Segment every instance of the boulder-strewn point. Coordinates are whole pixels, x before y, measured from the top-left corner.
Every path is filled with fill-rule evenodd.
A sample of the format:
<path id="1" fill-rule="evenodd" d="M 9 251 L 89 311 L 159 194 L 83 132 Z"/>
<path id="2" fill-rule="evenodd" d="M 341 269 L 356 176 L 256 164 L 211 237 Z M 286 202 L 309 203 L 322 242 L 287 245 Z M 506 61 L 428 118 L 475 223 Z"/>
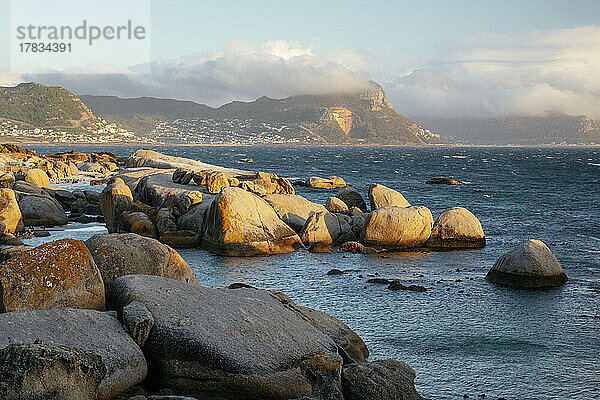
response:
<path id="1" fill-rule="evenodd" d="M 273 173 L 221 167 L 194 160 L 166 155 L 151 150 L 139 150 L 125 161 L 130 168 L 120 172 L 111 178 L 99 197 L 100 207 L 110 232 L 132 232 L 178 248 L 202 247 L 214 253 L 232 256 L 257 256 L 291 252 L 304 247 L 313 252 L 332 252 L 332 246 L 340 246 L 347 242 L 360 241 L 368 250 L 345 246 L 341 248 L 356 252 L 373 253 L 376 249 L 393 250 L 407 250 L 424 247 L 441 250 L 484 247 L 485 240 L 480 223 L 469 211 L 463 208 L 448 210 L 440 216 L 434 228 L 432 213 L 424 206 L 412 206 L 399 191 L 377 184 L 369 186 L 370 213 L 360 192 L 353 188 L 343 187 L 323 205 L 315 203 L 296 193 L 288 180 Z M 215 187 L 214 179 L 222 182 Z"/>

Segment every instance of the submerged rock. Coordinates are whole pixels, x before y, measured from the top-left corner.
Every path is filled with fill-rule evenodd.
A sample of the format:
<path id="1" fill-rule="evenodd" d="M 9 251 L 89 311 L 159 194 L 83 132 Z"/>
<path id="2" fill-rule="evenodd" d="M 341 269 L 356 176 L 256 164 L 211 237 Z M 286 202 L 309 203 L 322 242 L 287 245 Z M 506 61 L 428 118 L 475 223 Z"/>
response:
<path id="1" fill-rule="evenodd" d="M 389 283 L 388 289 L 393 290 L 403 290 L 417 292 L 426 292 L 427 290 L 424 286 L 416 285 L 412 284 L 407 286 L 403 284 L 398 280 L 394 280 Z"/>
<path id="2" fill-rule="evenodd" d="M 434 184 L 455 185 L 459 185 L 464 183 L 453 178 L 447 177 L 436 177 L 426 181 L 426 184 Z"/>
<path id="3" fill-rule="evenodd" d="M 485 277 L 488 281 L 506 286 L 522 289 L 533 289 L 559 286 L 567 282 L 568 278 L 556 258 L 544 243 L 538 240 L 526 240 L 498 259 Z"/>
<path id="4" fill-rule="evenodd" d="M 130 233 L 122 234 L 96 234 L 85 242 L 101 273 L 106 287 L 118 277 L 131 274 L 139 274 L 156 275 L 198 285 L 198 280 L 188 265 L 175 250 L 157 240 Z"/>
<path id="5" fill-rule="evenodd" d="M 339 249 L 340 251 L 345 252 L 353 253 L 368 254 L 376 253 L 379 251 L 378 250 L 372 247 L 367 247 L 356 241 L 350 241 L 341 245 Z"/>
<path id="6" fill-rule="evenodd" d="M 231 399 L 290 399 L 308 395 L 310 391 L 310 385 L 300 372 L 299 367 L 303 355 L 320 350 L 336 352 L 337 347 L 334 341 L 297 313 L 284 305 L 274 296 L 263 290 L 244 288 L 234 289 L 212 289 L 148 275 L 123 276 L 113 283 L 110 289 L 110 300 L 119 310 L 134 301 L 142 303 L 152 315 L 154 323 L 143 349 L 150 366 L 150 381 L 160 387 L 169 387 L 178 392 L 189 396 L 212 397 Z"/>
<path id="7" fill-rule="evenodd" d="M 344 398 L 346 400 L 423 400 L 416 390 L 414 384 L 414 380 L 416 376 L 415 372 L 410 366 L 403 362 L 395 360 L 378 360 L 378 361 L 345 365 L 342 370 L 342 383 Z"/>
<path id="8" fill-rule="evenodd" d="M 280 220 L 273 208 L 263 199 L 241 188 L 229 187 L 224 189 L 211 205 L 206 216 L 202 246 L 208 250 L 219 254 L 231 256 L 243 256 L 264 255 L 290 252 L 303 245 L 299 237 L 290 227 Z"/>
<path id="9" fill-rule="evenodd" d="M 64 399 L 79 399 L 78 395 L 84 395 L 83 399 L 95 399 L 104 400 L 111 399 L 130 387 L 142 381 L 147 375 L 147 363 L 141 350 L 111 313 L 89 310 L 62 308 L 44 310 L 18 311 L 0 314 L 0 351 L 8 364 L 0 362 L 0 369 L 2 376 L 0 388 L 0 398 L 6 399 L 1 391 L 18 388 L 20 392 L 35 395 L 30 397 L 12 397 L 19 400 L 24 398 L 41 399 L 59 398 Z M 98 367 L 106 372 L 96 386 Z M 97 388 L 97 397 L 84 397 L 94 388 Z M 10 386 L 4 386 L 5 377 L 10 378 Z M 86 365 L 94 370 L 84 374 Z M 65 397 L 57 397 L 59 393 L 65 393 Z M 80 383 L 76 382 L 77 377 L 81 378 Z"/>
<path id="10" fill-rule="evenodd" d="M 433 218 L 430 211 L 425 207 L 410 206 L 405 208 L 401 207 L 383 207 L 372 212 L 366 224 L 361 237 L 361 242 L 368 246 L 374 246 L 389 249 L 404 249 L 420 247 L 425 243 L 430 236 L 433 223 Z"/>
<path id="11" fill-rule="evenodd" d="M 481 248 L 485 246 L 486 242 L 484 233 L 480 221 L 471 212 L 464 208 L 460 207 L 454 207 L 443 212 L 436 220 L 433 227 L 430 238 L 425 245 L 432 248 L 447 249 Z"/>
<path id="12" fill-rule="evenodd" d="M 404 197 L 403 195 L 395 190 L 389 188 L 383 185 L 375 184 L 370 186 L 368 191 L 371 210 L 375 210 L 384 207 L 388 206 L 401 207 L 410 207 L 411 205 Z"/>
<path id="13" fill-rule="evenodd" d="M 71 239 L 64 239 L 47 243 L 33 249 L 19 252 L 0 265 L 0 285 L 4 287 L 3 303 L 6 311 L 63 307 L 97 309 L 102 310 L 105 306 L 105 295 L 102 277 L 90 253 L 82 241 Z"/>

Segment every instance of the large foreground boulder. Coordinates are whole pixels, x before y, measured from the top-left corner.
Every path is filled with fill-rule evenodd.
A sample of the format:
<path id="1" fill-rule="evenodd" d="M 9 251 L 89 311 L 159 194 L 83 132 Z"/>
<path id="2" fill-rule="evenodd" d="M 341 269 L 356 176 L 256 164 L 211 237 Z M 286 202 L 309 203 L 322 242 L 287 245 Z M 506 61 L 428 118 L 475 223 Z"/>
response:
<path id="1" fill-rule="evenodd" d="M 382 247 L 388 249 L 406 249 L 420 247 L 427 241 L 430 236 L 433 223 L 433 218 L 430 210 L 425 207 L 420 207 L 412 206 L 410 207 L 384 207 L 371 212 L 370 216 L 364 228 L 361 238 L 361 242 L 368 246 Z"/>
<path id="2" fill-rule="evenodd" d="M 418 394 L 414 385 L 414 380 L 416 376 L 415 372 L 410 366 L 403 362 L 395 360 L 379 360 L 373 362 L 352 364 L 344 366 L 342 372 L 342 383 L 344 398 L 346 400 L 423 400 L 423 398 Z"/>
<path id="3" fill-rule="evenodd" d="M 263 197 L 273 208 L 277 214 L 286 224 L 299 233 L 305 224 L 307 219 L 312 215 L 318 212 L 323 212 L 327 211 L 323 205 L 314 203 L 299 195 L 291 194 L 271 194 Z"/>
<path id="4" fill-rule="evenodd" d="M 374 210 L 378 209 L 382 207 L 390 206 L 399 207 L 410 207 L 411 204 L 406 200 L 402 194 L 395 190 L 389 188 L 383 185 L 378 184 L 374 184 L 369 187 L 369 192 L 368 192 L 371 209 Z"/>
<path id="5" fill-rule="evenodd" d="M 544 243 L 538 240 L 527 240 L 499 258 L 485 277 L 488 281 L 506 286 L 522 289 L 535 289 L 559 286 L 567 282 L 568 278 L 556 258 Z"/>
<path id="6" fill-rule="evenodd" d="M 18 203 L 23 219 L 24 224 L 27 226 L 39 226 L 50 227 L 60 225 L 64 225 L 68 223 L 68 218 L 59 202 L 49 195 L 37 195 L 32 194 L 20 196 Z"/>
<path id="7" fill-rule="evenodd" d="M 265 200 L 243 189 L 234 187 L 229 187 L 222 190 L 221 194 L 212 203 L 205 220 L 202 246 L 208 250 L 219 254 L 231 256 L 246 256 L 276 254 L 290 252 L 302 246 L 300 239 L 294 230 L 280 220 L 273 208 Z"/>
<path id="8" fill-rule="evenodd" d="M 0 222 L 5 225 L 4 232 L 13 233 L 23 229 L 22 215 L 14 193 L 12 189 L 0 188 Z"/>
<path id="9" fill-rule="evenodd" d="M 12 344 L 0 349 L 0 398 L 7 400 L 36 399 L 44 399 L 48 398 L 66 400 L 95 400 L 98 396 L 98 388 L 106 373 L 106 369 L 100 357 L 95 354 L 63 346 L 56 346 L 38 342 L 23 344 Z"/>
<path id="10" fill-rule="evenodd" d="M 325 334 L 333 339 L 344 362 L 349 364 L 360 362 L 365 362 L 369 354 L 368 348 L 362 339 L 344 323 L 336 318 L 318 310 L 292 304 L 291 307 Z"/>
<path id="11" fill-rule="evenodd" d="M 291 399 L 310 394 L 310 385 L 300 372 L 299 367 L 303 355 L 320 350 L 337 352 L 334 341 L 297 313 L 284 305 L 268 291 L 249 288 L 232 289 L 212 289 L 148 275 L 123 276 L 114 281 L 110 289 L 110 300 L 119 311 L 133 301 L 143 304 L 151 314 L 154 322 L 143 348 L 150 367 L 150 381 L 161 387 L 173 388 L 177 393 L 204 398 L 243 399 Z"/>
<path id="12" fill-rule="evenodd" d="M 50 187 L 50 181 L 48 176 L 45 171 L 37 168 L 33 168 L 35 169 L 30 169 L 25 172 L 24 177 L 24 181 L 32 183 L 41 188 L 46 187 Z"/>
<path id="13" fill-rule="evenodd" d="M 3 288 L 3 305 L 6 311 L 63 307 L 98 309 L 102 310 L 105 306 L 105 295 L 102 277 L 92 258 L 90 253 L 82 241 L 71 239 L 63 239 L 53 242 L 47 243 L 33 249 L 16 254 L 0 265 L 0 284 Z"/>
<path id="14" fill-rule="evenodd" d="M 454 207 L 443 212 L 436 220 L 433 227 L 430 238 L 425 245 L 430 248 L 445 249 L 453 249 L 480 248 L 485 246 L 486 242 L 484 233 L 480 221 L 471 212 L 464 208 L 460 207 Z"/>
<path id="15" fill-rule="evenodd" d="M 91 310 L 61 308 L 55 309 L 11 312 L 0 315 L 0 398 L 7 400 L 18 399 L 34 399 L 101 400 L 110 399 L 143 380 L 147 373 L 147 365 L 142 352 L 117 320 L 109 313 Z"/>
<path id="16" fill-rule="evenodd" d="M 123 212 L 131 210 L 133 202 L 133 196 L 130 189 L 121 178 L 116 178 L 104 188 L 100 196 L 100 208 L 108 229 L 109 233 L 118 232 L 120 225 L 120 218 Z"/>
<path id="17" fill-rule="evenodd" d="M 175 250 L 157 240 L 131 233 L 122 234 L 96 234 L 84 243 L 89 249 L 96 264 L 101 272 L 106 288 L 117 278 L 124 275 L 139 274 L 156 275 L 198 285 L 198 280 L 189 266 Z"/>

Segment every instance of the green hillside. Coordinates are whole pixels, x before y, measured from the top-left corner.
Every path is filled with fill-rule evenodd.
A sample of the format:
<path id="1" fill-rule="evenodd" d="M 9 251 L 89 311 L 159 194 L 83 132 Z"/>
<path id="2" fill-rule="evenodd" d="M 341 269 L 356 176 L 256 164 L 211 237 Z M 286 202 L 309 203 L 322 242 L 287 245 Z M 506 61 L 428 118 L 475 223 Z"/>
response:
<path id="1" fill-rule="evenodd" d="M 34 83 L 23 83 L 13 87 L 0 87 L 0 118 L 20 122 L 38 128 L 48 128 L 76 131 L 83 129 L 99 121 L 82 101 L 63 87 L 49 87 Z"/>

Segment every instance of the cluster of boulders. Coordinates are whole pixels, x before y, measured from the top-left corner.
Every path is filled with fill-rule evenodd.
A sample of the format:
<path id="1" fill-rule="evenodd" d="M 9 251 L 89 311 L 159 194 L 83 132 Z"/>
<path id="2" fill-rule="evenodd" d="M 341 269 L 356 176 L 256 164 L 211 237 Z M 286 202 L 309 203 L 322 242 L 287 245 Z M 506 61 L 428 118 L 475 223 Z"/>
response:
<path id="1" fill-rule="evenodd" d="M 69 239 L 52 242 L 16 254 L 0 265 L 0 398 L 7 400 L 30 398 L 91 399 L 171 399 L 175 398 L 352 400 L 357 399 L 421 399 L 414 387 L 415 373 L 407 364 L 393 360 L 367 362 L 368 350 L 362 339 L 342 322 L 322 312 L 297 305 L 282 292 L 256 289 L 245 285 L 233 285 L 228 289 L 212 289 L 200 286 L 193 272 L 175 250 L 153 239 L 129 233 L 97 234 L 85 242 Z"/>
<path id="2" fill-rule="evenodd" d="M 108 152 L 90 153 L 90 154 L 72 151 L 68 152 L 58 153 L 46 156 L 54 165 L 67 164 L 71 168 L 73 172 L 77 171 L 77 173 L 72 175 L 83 174 L 97 178 L 105 176 L 119 169 L 118 165 L 120 161 L 112 153 Z M 52 175 L 49 171 L 48 175 Z"/>
<path id="3" fill-rule="evenodd" d="M 309 179 L 309 187 L 330 188 L 344 187 L 341 191 L 327 200 L 325 205 L 317 204 L 297 194 L 288 180 L 271 173 L 232 170 L 178 157 L 167 156 L 143 149 L 133 154 L 126 164 L 138 169 L 119 175 L 108 183 L 101 196 L 101 208 L 110 232 L 132 232 L 155 238 L 175 247 L 191 247 L 199 245 L 217 254 L 239 256 L 265 255 L 289 252 L 304 246 L 316 252 L 331 251 L 331 246 L 341 246 L 356 251 L 376 249 L 399 250 L 419 248 L 448 249 L 479 248 L 485 246 L 485 237 L 480 223 L 472 213 L 463 208 L 454 208 L 446 211 L 434 222 L 431 212 L 425 207 L 412 206 L 401 193 L 381 185 L 372 185 L 369 189 L 370 213 L 359 191 L 347 187 L 342 178 Z"/>
<path id="4" fill-rule="evenodd" d="M 0 177 L 2 188 L 0 188 L 0 202 L 2 206 L 0 210 L 0 220 L 6 227 L 4 232 L 13 234 L 22 232 L 28 227 L 50 227 L 67 224 L 69 220 L 79 222 L 101 221 L 102 219 L 99 205 L 100 193 L 92 190 L 80 190 L 70 191 L 50 186 L 47 174 L 43 171 L 38 169 L 31 169 L 26 171 L 22 180 L 17 180 L 13 174 L 9 172 Z M 70 212 L 69 217 L 65 212 Z"/>
<path id="5" fill-rule="evenodd" d="M 340 178 L 311 178 L 299 184 L 319 188 L 342 188 L 323 205 L 312 202 L 296 193 L 288 180 L 271 173 L 246 171 L 220 167 L 193 160 L 165 155 L 149 150 L 140 150 L 127 159 L 127 165 L 135 168 L 114 178 L 102 193 L 101 208 L 110 232 L 132 232 L 155 238 L 174 247 L 190 247 L 199 246 L 218 254 L 233 256 L 267 255 L 290 252 L 303 247 L 315 252 L 330 252 L 335 245 L 342 251 L 367 254 L 387 250 L 408 250 L 421 248 L 435 250 L 477 249 L 485 246 L 486 240 L 480 221 L 468 210 L 462 207 L 451 208 L 441 213 L 435 221 L 429 209 L 422 206 L 414 206 L 398 191 L 379 184 L 368 187 L 368 204 L 358 191 L 350 187 Z M 549 282 L 557 283 L 565 280 L 567 276 L 549 272 L 555 278 L 533 280 L 539 283 L 515 284 L 511 286 L 527 288 L 542 287 Z M 490 281 L 507 284 L 506 276 L 495 272 L 496 266 L 487 277 Z M 540 256 L 546 260 L 536 261 L 546 265 L 550 257 Z M 536 271 L 535 262 L 528 262 L 529 268 Z"/>

